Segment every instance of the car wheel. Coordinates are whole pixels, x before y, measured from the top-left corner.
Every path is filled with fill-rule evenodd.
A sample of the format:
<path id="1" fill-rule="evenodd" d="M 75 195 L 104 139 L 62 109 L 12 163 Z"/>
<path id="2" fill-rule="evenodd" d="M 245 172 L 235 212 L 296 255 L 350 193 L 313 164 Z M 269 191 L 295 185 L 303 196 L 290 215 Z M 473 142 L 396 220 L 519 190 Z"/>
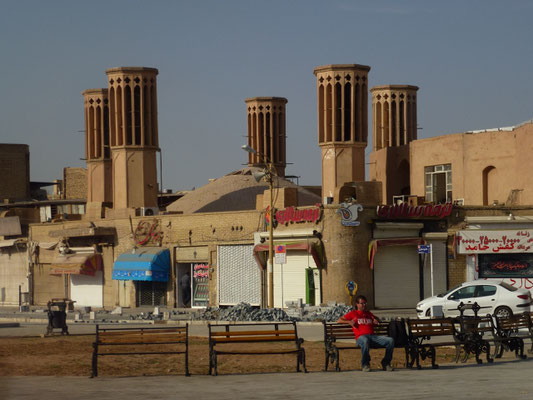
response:
<path id="1" fill-rule="evenodd" d="M 501 306 L 496 308 L 494 314 L 496 317 L 503 318 L 508 318 L 512 316 L 513 314 L 510 308 L 505 306 Z"/>
<path id="2" fill-rule="evenodd" d="M 428 308 L 426 312 L 425 311 L 425 316 L 427 317 L 431 317 L 431 308 Z"/>

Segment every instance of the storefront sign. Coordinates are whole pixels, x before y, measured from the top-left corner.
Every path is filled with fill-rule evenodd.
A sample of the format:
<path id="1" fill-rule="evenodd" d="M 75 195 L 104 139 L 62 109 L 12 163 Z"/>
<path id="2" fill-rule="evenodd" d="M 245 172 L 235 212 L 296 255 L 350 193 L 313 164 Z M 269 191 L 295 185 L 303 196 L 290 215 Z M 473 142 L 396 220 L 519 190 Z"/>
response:
<path id="1" fill-rule="evenodd" d="M 342 220 L 341 221 L 342 226 L 359 226 L 361 222 L 357 221 L 358 217 L 358 212 L 363 210 L 363 206 L 357 203 L 353 204 L 346 203 L 342 203 L 340 208 L 338 209 L 336 213 L 341 215 Z"/>
<path id="2" fill-rule="evenodd" d="M 466 230 L 457 232 L 456 239 L 457 249 L 459 254 L 480 254 L 503 253 L 533 253 L 533 230 L 513 230 L 489 231 Z"/>
<path id="3" fill-rule="evenodd" d="M 410 206 L 406 203 L 403 203 L 399 205 L 382 205 L 378 206 L 376 212 L 378 217 L 394 219 L 395 218 L 400 219 L 430 217 L 435 217 L 442 219 L 450 215 L 452 211 L 453 204 L 451 203 L 432 205 Z"/>
<path id="4" fill-rule="evenodd" d="M 316 223 L 320 218 L 321 210 L 319 204 L 316 204 L 315 207 L 303 209 L 298 209 L 292 206 L 285 209 L 277 211 L 275 215 L 277 223 L 282 224 L 309 222 Z"/>

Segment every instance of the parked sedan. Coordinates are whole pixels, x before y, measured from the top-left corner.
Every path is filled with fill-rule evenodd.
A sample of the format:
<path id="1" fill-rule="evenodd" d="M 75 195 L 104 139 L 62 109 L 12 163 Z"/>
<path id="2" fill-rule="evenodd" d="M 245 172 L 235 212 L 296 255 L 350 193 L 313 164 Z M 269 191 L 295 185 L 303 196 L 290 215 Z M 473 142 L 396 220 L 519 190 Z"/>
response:
<path id="1" fill-rule="evenodd" d="M 478 313 L 479 315 L 494 314 L 503 317 L 526 311 L 530 311 L 532 300 L 530 292 L 525 289 L 519 289 L 504 282 L 489 280 L 478 280 L 464 283 L 444 293 L 424 299 L 417 304 L 416 310 L 419 318 L 428 318 L 438 313 L 434 312 L 442 306 L 442 314 L 446 317 L 452 317 L 460 315 L 458 307 L 461 302 L 465 304 L 472 304 L 476 302 L 481 307 Z M 473 314 L 471 310 L 466 310 L 465 315 Z"/>

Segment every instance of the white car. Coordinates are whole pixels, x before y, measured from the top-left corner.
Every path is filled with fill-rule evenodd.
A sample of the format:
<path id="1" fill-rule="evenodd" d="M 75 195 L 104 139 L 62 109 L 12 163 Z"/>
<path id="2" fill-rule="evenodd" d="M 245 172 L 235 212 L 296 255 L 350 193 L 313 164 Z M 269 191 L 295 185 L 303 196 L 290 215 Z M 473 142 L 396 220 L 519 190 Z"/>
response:
<path id="1" fill-rule="evenodd" d="M 442 310 L 443 317 L 454 317 L 460 315 L 458 308 L 461 302 L 467 305 L 477 303 L 480 307 L 478 315 L 483 316 L 489 314 L 496 314 L 497 316 L 504 317 L 530 310 L 532 300 L 530 292 L 525 289 L 519 289 L 504 282 L 492 280 L 477 280 L 464 283 L 444 293 L 424 299 L 417 304 L 416 309 L 419 318 L 427 318 L 431 317 L 433 313 L 440 314 L 436 310 Z M 473 315 L 473 310 L 466 310 L 464 315 Z"/>

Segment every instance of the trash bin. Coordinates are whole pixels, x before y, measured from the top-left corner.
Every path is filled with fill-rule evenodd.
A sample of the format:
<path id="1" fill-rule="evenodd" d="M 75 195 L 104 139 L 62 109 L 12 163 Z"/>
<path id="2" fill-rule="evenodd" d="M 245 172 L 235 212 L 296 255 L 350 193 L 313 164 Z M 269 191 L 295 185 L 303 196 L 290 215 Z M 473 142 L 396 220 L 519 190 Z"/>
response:
<path id="1" fill-rule="evenodd" d="M 61 334 L 64 335 L 64 334 L 69 335 L 68 328 L 66 321 L 66 313 L 67 307 L 70 307 L 73 302 L 69 299 L 63 298 L 65 299 L 54 299 L 50 300 L 47 304 L 48 310 L 48 324 L 47 328 L 46 335 L 51 335 L 54 333 L 54 329 L 61 329 Z"/>

